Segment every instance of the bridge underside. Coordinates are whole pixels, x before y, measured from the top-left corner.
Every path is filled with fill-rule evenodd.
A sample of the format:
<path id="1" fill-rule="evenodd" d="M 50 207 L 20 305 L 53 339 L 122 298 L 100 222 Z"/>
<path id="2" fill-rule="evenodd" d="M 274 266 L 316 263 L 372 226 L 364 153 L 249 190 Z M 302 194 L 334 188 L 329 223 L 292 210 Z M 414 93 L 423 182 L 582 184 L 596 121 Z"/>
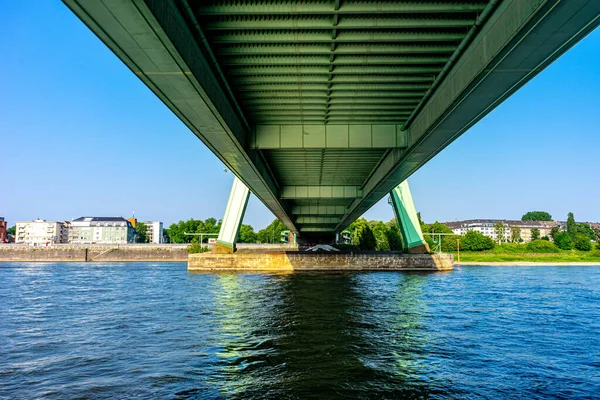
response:
<path id="1" fill-rule="evenodd" d="M 296 1 L 86 0 L 63 0 L 225 164 L 294 232 L 329 235 L 343 229 L 405 179 L 599 24 L 600 2 L 591 0 L 527 0 L 395 1 L 323 0 Z"/>

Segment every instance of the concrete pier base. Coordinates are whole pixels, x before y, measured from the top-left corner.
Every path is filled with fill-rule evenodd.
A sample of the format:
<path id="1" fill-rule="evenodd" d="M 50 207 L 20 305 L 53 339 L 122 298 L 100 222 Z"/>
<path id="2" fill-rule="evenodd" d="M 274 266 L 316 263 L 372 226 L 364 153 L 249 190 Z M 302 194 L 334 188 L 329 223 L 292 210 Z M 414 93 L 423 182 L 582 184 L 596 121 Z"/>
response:
<path id="1" fill-rule="evenodd" d="M 292 252 L 252 253 L 219 254 L 207 252 L 199 254 L 190 254 L 188 258 L 188 271 L 202 272 L 211 271 L 305 271 L 449 271 L 454 269 L 453 254 L 408 254 L 386 253 L 314 253 Z"/>

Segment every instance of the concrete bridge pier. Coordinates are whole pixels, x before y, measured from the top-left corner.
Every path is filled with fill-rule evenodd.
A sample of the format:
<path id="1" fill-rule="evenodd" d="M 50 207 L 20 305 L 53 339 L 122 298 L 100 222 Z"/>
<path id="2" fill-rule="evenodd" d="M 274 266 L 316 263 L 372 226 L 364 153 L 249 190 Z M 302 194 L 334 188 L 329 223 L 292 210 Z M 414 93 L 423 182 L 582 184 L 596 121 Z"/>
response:
<path id="1" fill-rule="evenodd" d="M 409 253 L 416 254 L 428 254 L 430 251 L 429 246 L 424 239 L 420 225 L 419 219 L 416 210 L 407 179 L 390 192 L 391 202 L 402 236 L 404 249 Z"/>
<path id="2" fill-rule="evenodd" d="M 236 242 L 249 199 L 250 192 L 243 182 L 234 176 L 232 187 L 216 244 L 212 249 L 212 253 L 230 254 L 235 252 L 236 248 Z"/>

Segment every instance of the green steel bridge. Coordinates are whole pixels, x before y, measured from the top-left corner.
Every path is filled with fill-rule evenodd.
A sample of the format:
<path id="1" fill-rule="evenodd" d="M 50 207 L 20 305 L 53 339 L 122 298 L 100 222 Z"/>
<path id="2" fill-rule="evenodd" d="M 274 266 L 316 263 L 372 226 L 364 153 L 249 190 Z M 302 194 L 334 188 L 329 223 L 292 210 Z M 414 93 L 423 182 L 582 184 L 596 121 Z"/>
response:
<path id="1" fill-rule="evenodd" d="M 450 0 L 446 1 L 284 0 L 63 0 L 66 5 L 142 80 L 236 176 L 219 241 L 232 249 L 250 190 L 291 230 L 302 237 L 320 235 L 331 238 L 390 192 L 407 246 L 414 248 L 423 244 L 406 178 L 600 24 L 600 0 Z"/>

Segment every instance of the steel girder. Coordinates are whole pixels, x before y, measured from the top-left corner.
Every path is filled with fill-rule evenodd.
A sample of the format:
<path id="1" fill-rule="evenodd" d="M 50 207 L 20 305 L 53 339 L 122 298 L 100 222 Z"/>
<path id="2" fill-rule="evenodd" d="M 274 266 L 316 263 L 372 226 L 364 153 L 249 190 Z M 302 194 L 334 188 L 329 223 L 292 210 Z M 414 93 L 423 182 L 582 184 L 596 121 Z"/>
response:
<path id="1" fill-rule="evenodd" d="M 206 1 L 176 0 L 64 0 L 117 54 L 292 231 L 340 231 L 532 77 L 598 25 L 599 3 L 589 0 L 466 0 L 419 2 L 306 0 Z M 328 197 L 327 187 L 356 186 L 357 196 Z M 367 133 L 367 126 L 393 126 L 397 136 Z M 360 145 L 352 146 L 350 131 L 358 129 Z M 312 196 L 303 197 L 301 187 L 311 187 Z M 259 129 L 272 133 L 256 135 Z"/>

